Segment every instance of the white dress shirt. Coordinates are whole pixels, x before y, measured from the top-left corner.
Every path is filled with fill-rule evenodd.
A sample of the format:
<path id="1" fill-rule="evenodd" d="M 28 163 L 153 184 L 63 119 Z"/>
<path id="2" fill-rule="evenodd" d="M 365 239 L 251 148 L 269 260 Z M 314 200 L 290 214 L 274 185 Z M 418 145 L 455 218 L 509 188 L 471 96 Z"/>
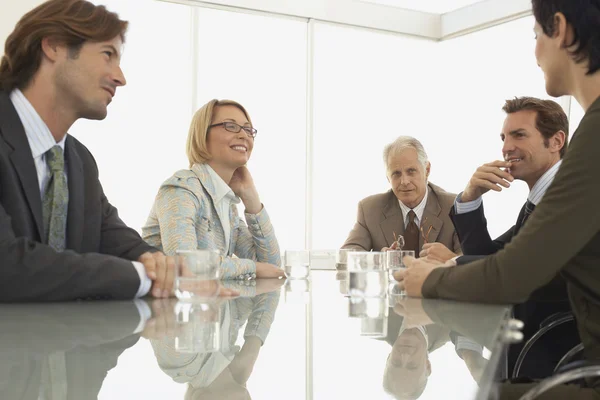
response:
<path id="1" fill-rule="evenodd" d="M 19 89 L 15 89 L 10 95 L 11 100 L 23 125 L 29 145 L 31 149 L 37 173 L 41 198 L 43 199 L 45 189 L 51 176 L 51 172 L 47 166 L 45 153 L 57 144 L 64 150 L 67 134 L 58 144 L 55 140 L 46 124 L 31 104 Z M 140 278 L 140 286 L 135 298 L 147 295 L 153 282 L 147 277 L 143 264 L 136 262 L 132 262 Z M 65 159 L 65 175 L 68 180 L 67 168 Z"/>
<path id="2" fill-rule="evenodd" d="M 562 163 L 562 160 L 560 160 L 543 174 L 534 185 L 528 195 L 528 200 L 537 206 L 542 199 L 549 186 L 553 181 Z M 462 191 L 457 197 L 455 201 L 455 209 L 457 214 L 464 214 L 478 209 L 483 203 L 481 196 L 475 200 L 467 202 L 461 202 Z"/>
<path id="3" fill-rule="evenodd" d="M 428 186 L 426 186 L 426 191 L 425 195 L 422 200 L 417 206 L 412 209 L 402 203 L 402 201 L 398 200 L 403 215 L 404 227 L 406 229 L 409 222 L 408 214 L 411 210 L 415 212 L 416 216 L 415 221 L 417 227 L 421 225 L 421 222 L 426 204 L 427 204 L 428 194 Z"/>
<path id="4" fill-rule="evenodd" d="M 240 200 L 234 193 L 226 182 L 207 164 L 206 165 L 207 169 L 211 178 L 213 184 L 215 188 L 215 208 L 223 228 L 226 243 L 225 244 L 225 249 L 229 250 L 231 238 L 230 218 L 229 213 L 232 204 L 239 204 Z"/>

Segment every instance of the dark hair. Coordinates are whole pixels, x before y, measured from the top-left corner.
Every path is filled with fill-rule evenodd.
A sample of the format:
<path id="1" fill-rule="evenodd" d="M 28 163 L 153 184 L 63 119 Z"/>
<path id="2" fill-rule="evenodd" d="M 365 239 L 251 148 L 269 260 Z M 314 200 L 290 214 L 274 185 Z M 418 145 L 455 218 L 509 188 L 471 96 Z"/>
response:
<path id="1" fill-rule="evenodd" d="M 532 97 L 516 97 L 513 99 L 507 100 L 502 108 L 507 114 L 515 113 L 520 111 L 529 110 L 536 112 L 536 127 L 541 133 L 544 138 L 544 144 L 549 147 L 549 139 L 555 135 L 559 131 L 565 132 L 565 142 L 560 151 L 560 158 L 563 158 L 566 152 L 569 133 L 569 121 L 564 111 L 560 105 L 554 101 L 550 100 L 544 100 Z"/>
<path id="2" fill-rule="evenodd" d="M 103 6 L 97 6 L 85 0 L 49 0 L 29 12 L 22 17 L 6 41 L 4 55 L 0 63 L 0 89 L 9 92 L 16 88 L 23 89 L 27 87 L 41 65 L 42 55 L 41 43 L 44 38 L 49 37 L 67 46 L 71 57 L 76 57 L 85 41 L 100 42 L 110 40 L 119 35 L 124 43 L 128 22 L 120 20 L 117 14 L 109 11 Z"/>
<path id="3" fill-rule="evenodd" d="M 565 44 L 568 47 L 576 45 L 575 49 L 569 52 L 577 64 L 589 59 L 588 75 L 595 73 L 600 67 L 600 0 L 532 0 L 533 13 L 537 22 L 542 28 L 545 35 L 552 36 L 555 31 L 554 15 L 559 12 L 564 14 L 566 20 L 572 27 L 574 34 L 572 43 Z"/>

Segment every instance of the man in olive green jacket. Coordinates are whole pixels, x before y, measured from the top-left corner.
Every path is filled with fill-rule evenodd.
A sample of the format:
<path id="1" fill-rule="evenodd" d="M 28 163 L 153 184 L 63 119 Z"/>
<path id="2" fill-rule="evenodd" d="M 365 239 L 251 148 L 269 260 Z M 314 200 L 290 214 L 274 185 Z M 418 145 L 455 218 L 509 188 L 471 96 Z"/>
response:
<path id="1" fill-rule="evenodd" d="M 600 38 L 600 0 L 563 1 L 557 0 L 532 0 L 535 19 L 536 58 L 545 75 L 547 93 L 553 96 L 572 95 L 585 111 L 585 115 L 574 135 L 561 167 L 547 193 L 517 237 L 502 250 L 484 259 L 452 268 L 450 263 L 440 264 L 423 259 L 407 261 L 408 269 L 396 275 L 410 296 L 453 299 L 466 301 L 498 303 L 520 303 L 535 295 L 537 290 L 561 275 L 567 282 L 571 305 L 576 317 L 586 359 L 600 362 L 600 213 L 598 209 L 600 202 Z M 578 395 L 583 395 L 582 390 L 587 390 L 584 398 L 600 398 L 597 390 L 572 387 Z M 563 392 L 551 397 L 564 396 Z"/>

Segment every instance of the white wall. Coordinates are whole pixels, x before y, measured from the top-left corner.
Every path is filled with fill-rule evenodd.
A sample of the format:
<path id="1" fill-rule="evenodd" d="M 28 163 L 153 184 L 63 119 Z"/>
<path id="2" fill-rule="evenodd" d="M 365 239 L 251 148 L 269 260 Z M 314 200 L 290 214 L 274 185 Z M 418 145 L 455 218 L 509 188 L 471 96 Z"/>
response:
<path id="1" fill-rule="evenodd" d="M 303 247 L 305 236 L 307 24 L 302 21 L 199 8 L 194 15 L 190 6 L 149 0 L 98 0 L 131 22 L 122 65 L 129 85 L 119 89 L 105 121 L 78 121 L 70 132 L 86 144 L 97 158 L 106 194 L 128 224 L 138 230 L 143 226 L 160 183 L 178 169 L 187 167 L 184 146 L 192 111 L 211 98 L 232 98 L 247 106 L 259 131 L 250 168 L 276 228 L 282 249 Z M 313 248 L 336 248 L 342 244 L 355 219 L 356 206 L 361 197 L 388 190 L 381 158 L 382 147 L 399 135 L 411 135 L 420 139 L 428 151 L 432 165 L 431 181 L 450 191 L 460 192 L 475 169 L 481 164 L 501 157 L 499 134 L 504 115 L 501 109 L 505 99 L 520 95 L 546 97 L 542 75 L 533 57 L 532 16 L 442 43 L 315 22 L 314 39 L 314 81 Z M 509 190 L 484 196 L 491 235 L 498 235 L 512 224 L 528 192 L 524 183 L 517 183 Z M 8 32 L 23 13 L 40 1 L 1 0 L 0 32 Z M 197 66 L 193 71 L 193 40 L 197 40 Z M 573 103 L 574 125 L 582 114 Z M 195 19 L 198 31 L 191 30 Z"/>
<path id="2" fill-rule="evenodd" d="M 44 2 L 43 0 L 0 0 L 0 53 L 4 54 L 4 44 L 8 36 L 13 30 L 15 25 L 24 14 L 36 6 Z"/>

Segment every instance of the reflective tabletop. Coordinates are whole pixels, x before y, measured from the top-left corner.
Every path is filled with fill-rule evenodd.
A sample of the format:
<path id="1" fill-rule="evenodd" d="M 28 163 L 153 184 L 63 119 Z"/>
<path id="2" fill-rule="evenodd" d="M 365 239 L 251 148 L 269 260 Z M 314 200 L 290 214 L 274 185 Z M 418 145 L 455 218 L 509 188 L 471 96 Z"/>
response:
<path id="1" fill-rule="evenodd" d="M 240 290 L 241 296 L 233 299 L 218 299 L 192 304 L 176 300 L 139 300 L 128 302 L 94 302 L 0 305 L 0 353 L 0 399 L 335 399 L 486 399 L 500 367 L 504 345 L 501 340 L 509 313 L 509 307 L 415 299 L 393 295 L 377 298 L 358 299 L 346 297 L 347 280 L 344 273 L 333 271 L 312 271 L 309 280 L 265 280 L 223 283 Z"/>

